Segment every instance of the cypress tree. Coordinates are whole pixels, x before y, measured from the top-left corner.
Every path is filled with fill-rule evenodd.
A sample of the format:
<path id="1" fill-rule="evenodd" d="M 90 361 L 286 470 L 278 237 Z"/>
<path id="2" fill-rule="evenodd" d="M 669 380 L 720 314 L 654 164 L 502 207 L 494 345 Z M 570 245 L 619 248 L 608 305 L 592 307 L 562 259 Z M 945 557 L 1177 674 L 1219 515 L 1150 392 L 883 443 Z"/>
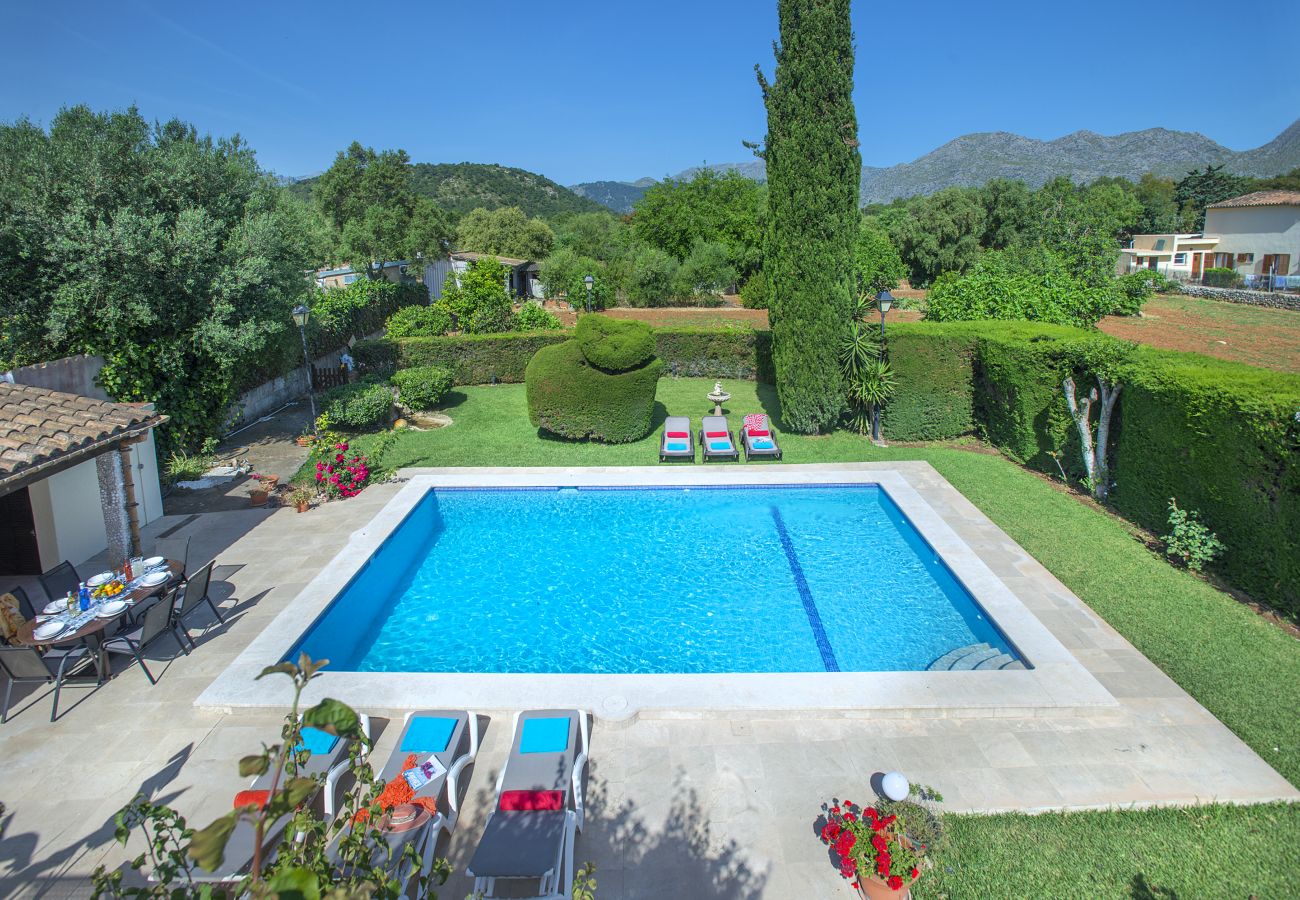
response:
<path id="1" fill-rule="evenodd" d="M 767 111 L 767 135 L 760 155 L 766 160 L 770 225 L 764 247 L 764 273 L 768 283 L 776 385 L 786 429 L 813 434 L 833 429 L 845 404 L 839 353 L 851 316 L 853 250 L 858 228 L 861 163 L 852 95 L 853 52 L 849 0 L 779 0 L 779 42 L 774 47 L 777 62 L 773 84 L 755 66 Z"/>

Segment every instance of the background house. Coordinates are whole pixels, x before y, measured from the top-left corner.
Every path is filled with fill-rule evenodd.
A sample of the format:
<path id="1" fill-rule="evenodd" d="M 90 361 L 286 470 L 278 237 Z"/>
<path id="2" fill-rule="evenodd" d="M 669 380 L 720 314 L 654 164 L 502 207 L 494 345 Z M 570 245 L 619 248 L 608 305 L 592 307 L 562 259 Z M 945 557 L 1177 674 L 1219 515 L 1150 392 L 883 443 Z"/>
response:
<path id="1" fill-rule="evenodd" d="M 450 254 L 450 270 L 458 275 L 467 270 L 472 262 L 489 257 L 493 257 L 507 268 L 507 291 L 513 299 L 541 299 L 544 295 L 539 276 L 540 266 L 531 260 L 516 259 L 493 254 L 468 251 L 457 251 Z"/>
<path id="2" fill-rule="evenodd" d="M 1300 290 L 1300 192 L 1279 190 L 1255 192 L 1207 206 L 1204 232 L 1196 234 L 1136 235 L 1121 251 L 1120 272 L 1143 268 L 1157 270 L 1170 277 L 1186 281 L 1201 281 L 1206 271 L 1213 268 L 1235 270 L 1245 287 L 1272 290 Z"/>
<path id="3" fill-rule="evenodd" d="M 322 289 L 345 286 L 365 277 L 365 270 L 355 270 L 351 265 L 335 268 L 318 270 L 315 275 L 315 283 Z M 386 279 L 395 283 L 406 283 L 414 279 L 408 273 L 408 263 L 404 261 L 388 261 L 383 264 L 383 275 Z"/>

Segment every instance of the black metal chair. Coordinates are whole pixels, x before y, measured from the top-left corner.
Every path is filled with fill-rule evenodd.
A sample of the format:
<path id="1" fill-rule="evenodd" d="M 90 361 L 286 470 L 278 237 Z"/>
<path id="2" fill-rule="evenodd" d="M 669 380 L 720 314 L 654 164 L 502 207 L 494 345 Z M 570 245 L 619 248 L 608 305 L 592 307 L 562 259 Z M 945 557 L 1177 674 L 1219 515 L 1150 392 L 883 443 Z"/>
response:
<path id="1" fill-rule="evenodd" d="M 155 555 L 161 556 L 166 559 L 178 561 L 183 565 L 178 577 L 185 580 L 188 569 L 188 559 L 191 541 L 190 537 L 183 538 L 160 539 L 155 542 L 154 551 Z"/>
<path id="2" fill-rule="evenodd" d="M 53 683 L 55 688 L 50 721 L 55 722 L 61 689 L 66 679 L 72 675 L 82 663 L 91 664 L 94 660 L 87 647 L 80 644 L 67 649 L 53 649 L 43 654 L 33 647 L 0 647 L 0 669 L 8 678 L 2 707 L 0 711 L 0 724 L 7 721 L 12 689 L 16 683 Z"/>
<path id="3" fill-rule="evenodd" d="M 200 605 L 206 603 L 219 622 L 224 625 L 225 620 L 214 601 L 208 596 L 212 571 L 215 565 L 214 559 L 190 577 L 181 588 L 181 599 L 175 614 L 175 620 L 193 649 L 197 646 L 189 635 L 189 627 L 185 622 Z"/>
<path id="4" fill-rule="evenodd" d="M 39 580 L 48 597 L 52 601 L 65 597 L 69 593 L 76 594 L 82 581 L 73 565 L 66 560 L 39 576 Z"/>
<path id="5" fill-rule="evenodd" d="M 18 601 L 19 605 L 19 609 L 24 618 L 28 620 L 35 618 L 36 612 L 26 591 L 20 586 L 15 586 L 6 592 L 13 595 Z"/>
<path id="6" fill-rule="evenodd" d="M 133 656 L 152 685 L 158 682 L 145 664 L 144 651 L 159 638 L 170 633 L 184 653 L 190 653 L 173 618 L 174 611 L 180 587 L 170 590 L 165 597 L 144 611 L 140 626 L 132 631 L 115 636 L 104 642 L 103 650 L 108 653 L 119 653 Z"/>

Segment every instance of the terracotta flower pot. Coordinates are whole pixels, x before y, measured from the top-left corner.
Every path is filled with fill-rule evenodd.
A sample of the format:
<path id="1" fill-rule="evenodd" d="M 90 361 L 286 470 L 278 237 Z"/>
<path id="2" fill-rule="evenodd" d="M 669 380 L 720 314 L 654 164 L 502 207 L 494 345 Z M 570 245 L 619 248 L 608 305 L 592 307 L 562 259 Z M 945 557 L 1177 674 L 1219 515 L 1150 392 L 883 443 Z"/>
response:
<path id="1" fill-rule="evenodd" d="M 281 477 L 277 475 L 269 475 L 261 477 L 261 485 L 269 492 L 275 490 Z"/>
<path id="2" fill-rule="evenodd" d="M 311 436 L 297 436 L 295 440 L 296 445 L 300 447 L 309 447 L 315 442 L 315 438 Z"/>
<path id="3" fill-rule="evenodd" d="M 910 885 L 906 884 L 898 890 L 891 889 L 885 882 L 874 875 L 864 877 L 860 871 L 857 881 L 859 895 L 866 900 L 911 900 Z"/>
<path id="4" fill-rule="evenodd" d="M 310 501 L 304 501 L 296 504 L 296 508 L 298 513 L 304 513 L 308 511 L 310 507 Z"/>
<path id="5" fill-rule="evenodd" d="M 249 492 L 250 504 L 255 507 L 266 506 L 269 496 L 269 492 L 265 490 L 252 490 Z"/>

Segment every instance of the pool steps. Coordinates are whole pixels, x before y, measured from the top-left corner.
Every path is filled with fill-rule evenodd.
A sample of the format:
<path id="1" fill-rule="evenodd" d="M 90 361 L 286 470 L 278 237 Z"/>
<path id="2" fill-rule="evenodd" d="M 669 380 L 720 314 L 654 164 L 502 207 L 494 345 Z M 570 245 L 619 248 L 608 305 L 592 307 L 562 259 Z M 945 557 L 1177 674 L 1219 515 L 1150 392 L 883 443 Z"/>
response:
<path id="1" fill-rule="evenodd" d="M 987 643 L 977 643 L 953 650 L 938 658 L 927 667 L 927 671 L 956 671 L 1024 669 L 1024 665 L 1017 659 L 992 647 Z"/>

